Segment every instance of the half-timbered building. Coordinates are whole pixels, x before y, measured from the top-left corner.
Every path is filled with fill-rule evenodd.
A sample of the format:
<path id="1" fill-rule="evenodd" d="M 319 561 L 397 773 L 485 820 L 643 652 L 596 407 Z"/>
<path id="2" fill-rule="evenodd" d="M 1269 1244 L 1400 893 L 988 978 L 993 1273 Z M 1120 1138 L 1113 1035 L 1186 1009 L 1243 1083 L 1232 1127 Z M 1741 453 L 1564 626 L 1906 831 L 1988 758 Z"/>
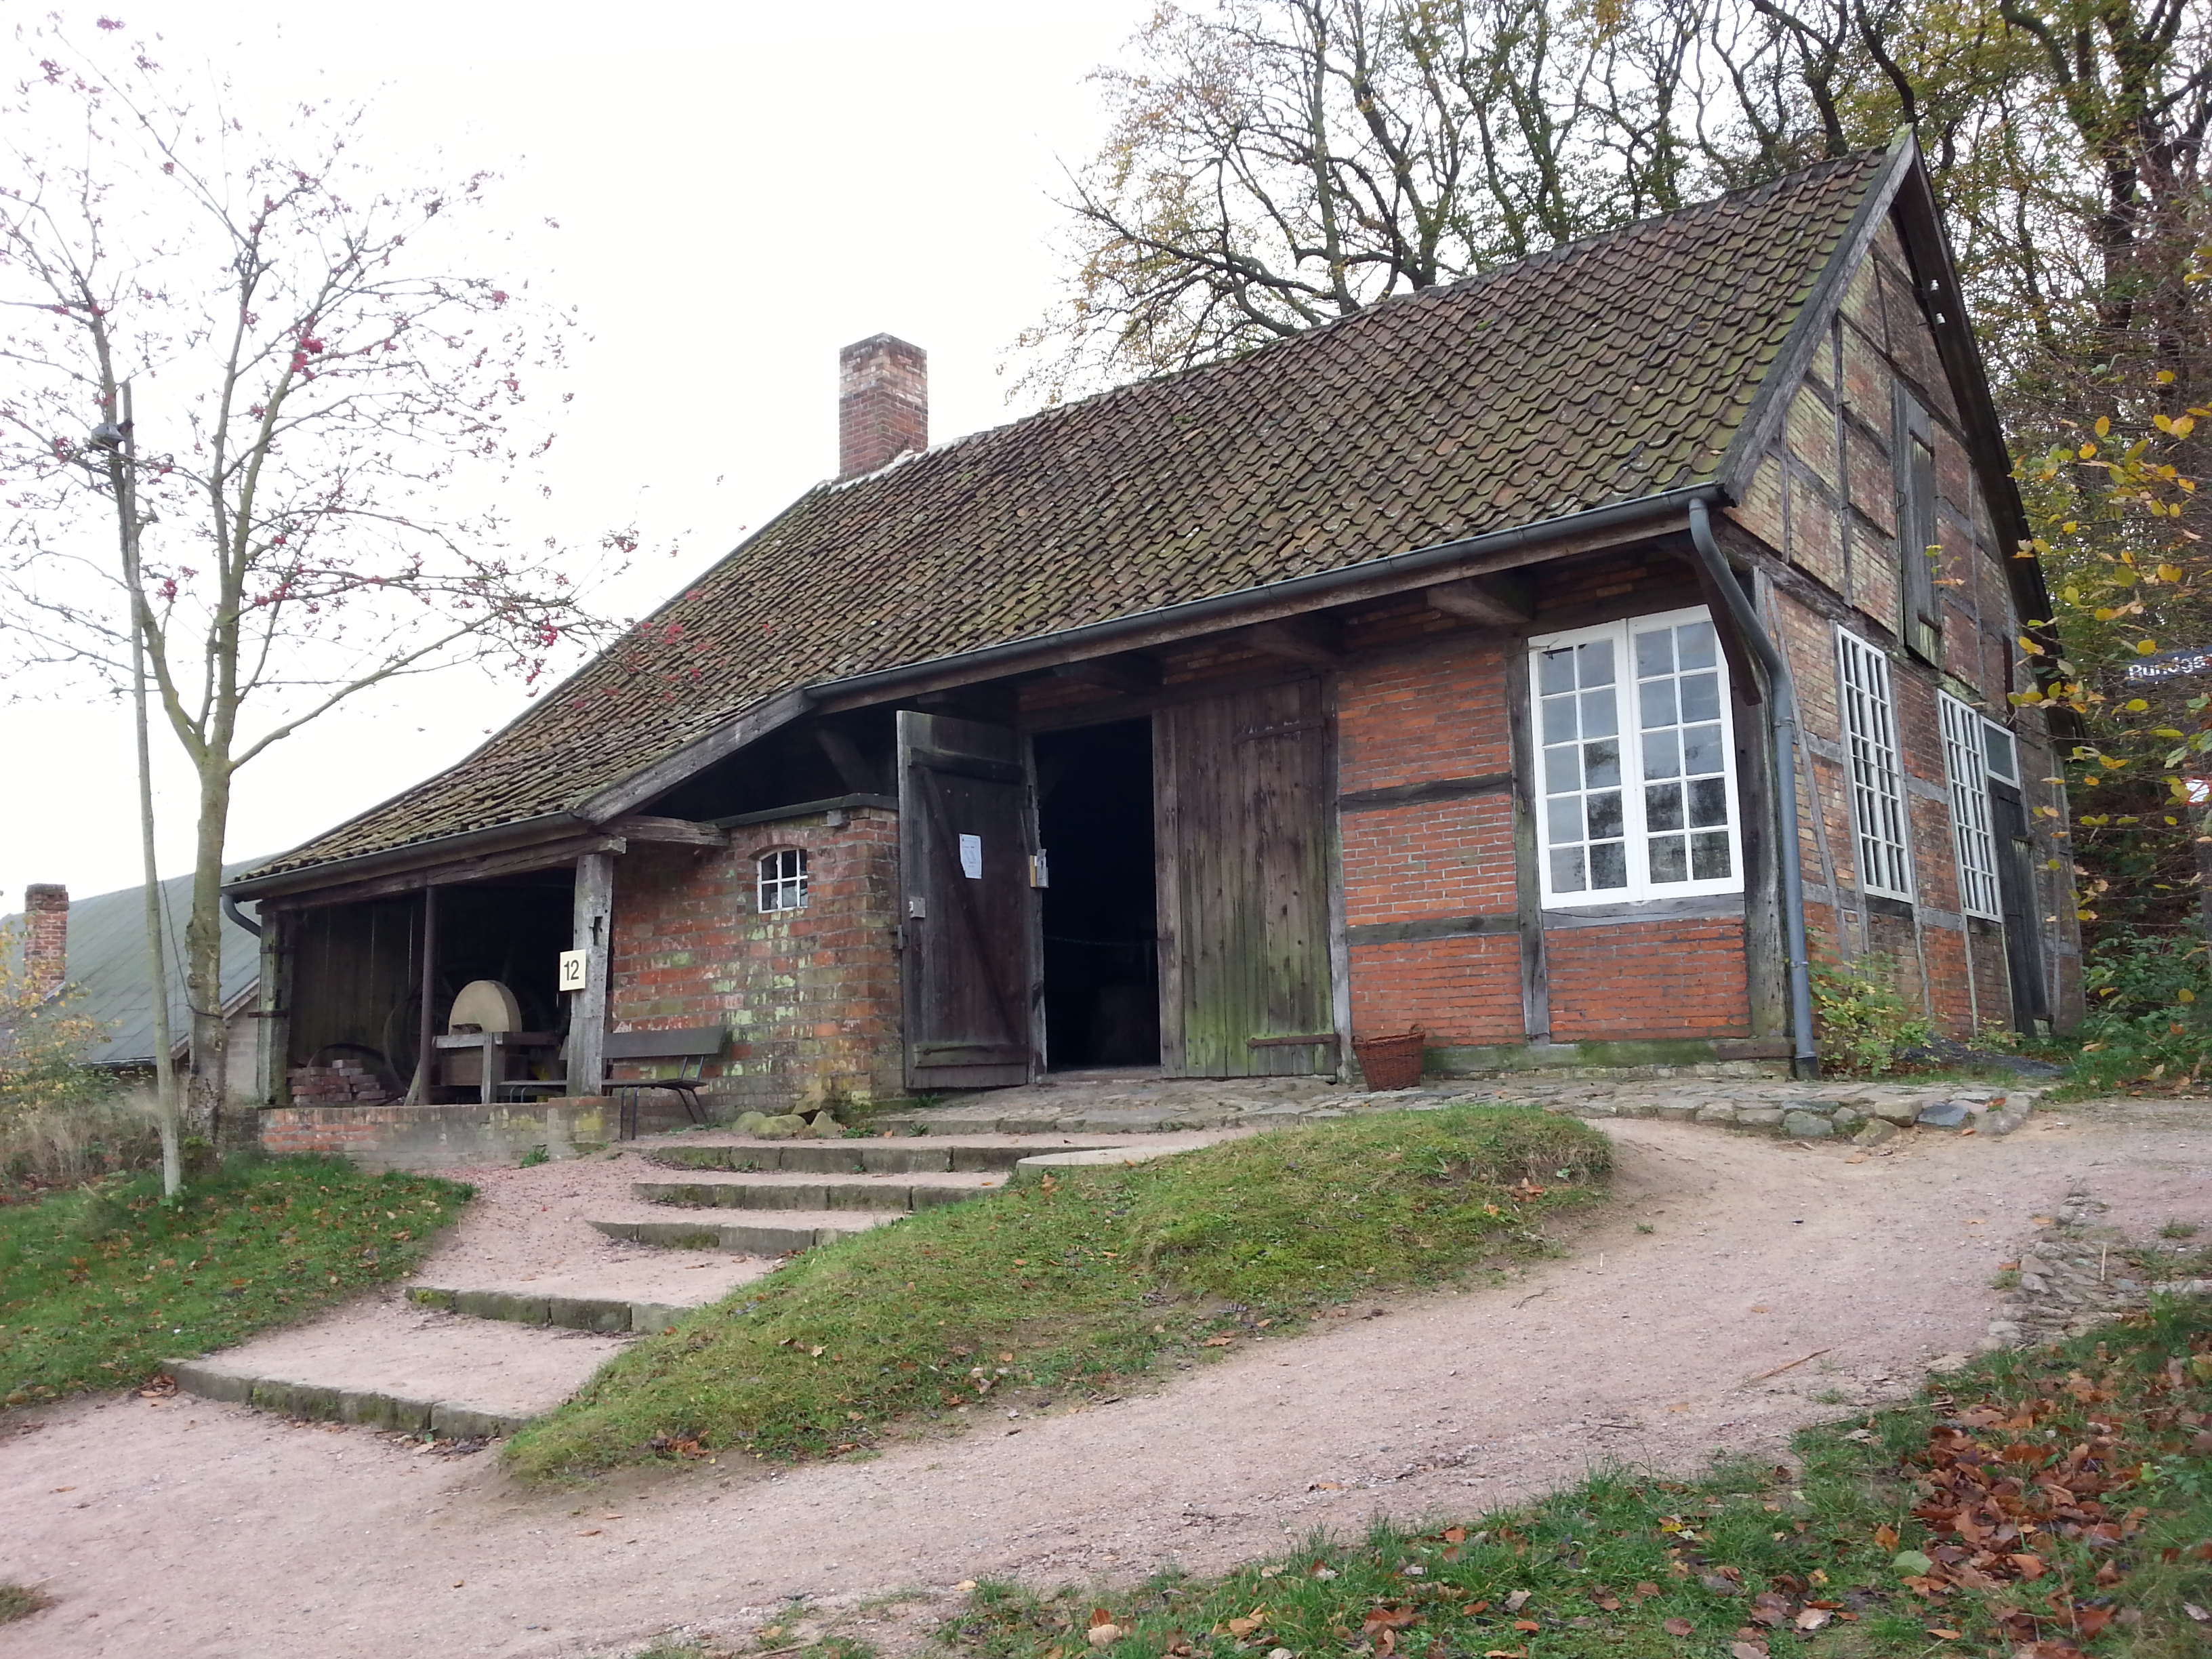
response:
<path id="1" fill-rule="evenodd" d="M 846 350 L 842 467 L 468 758 L 233 884 L 263 917 L 274 1104 L 289 1067 L 367 1052 L 425 1103 L 494 1091 L 483 1072 L 442 1069 L 462 987 L 498 981 L 538 1052 L 510 1055 L 497 1087 L 590 1093 L 658 1060 L 641 1033 L 709 1030 L 704 1088 L 727 1109 L 1018 1084 L 1052 1069 L 1133 1066 L 1189 1078 L 1343 1072 L 1360 1039 L 1419 1030 L 1432 1074 L 1549 1066 L 1814 1066 L 1808 962 L 1871 957 L 1951 1034 L 2068 1019 L 2079 994 L 2060 792 L 2043 718 L 2011 702 L 2029 670 L 2019 641 L 2048 611 L 1928 178 L 1904 141 L 1370 309 L 1278 344 L 930 447 L 921 354 L 884 336 Z"/>

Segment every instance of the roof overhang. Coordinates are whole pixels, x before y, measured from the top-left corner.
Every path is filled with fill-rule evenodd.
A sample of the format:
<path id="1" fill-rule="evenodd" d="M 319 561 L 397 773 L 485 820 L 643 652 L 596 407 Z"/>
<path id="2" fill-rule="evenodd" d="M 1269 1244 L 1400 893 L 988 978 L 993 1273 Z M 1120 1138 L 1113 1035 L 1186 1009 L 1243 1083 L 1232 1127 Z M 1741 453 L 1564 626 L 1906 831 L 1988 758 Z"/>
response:
<path id="1" fill-rule="evenodd" d="M 1394 554 L 1314 574 L 1232 591 L 1070 629 L 787 690 L 737 714 L 702 736 L 651 762 L 574 808 L 227 884 L 224 892 L 236 898 L 281 899 L 591 834 L 730 755 L 807 714 L 836 712 L 1126 651 L 1158 647 L 1231 628 L 1282 619 L 1322 607 L 1370 600 L 1681 529 L 1692 499 L 1717 504 L 1726 499 L 1721 484 L 1705 482 Z"/>

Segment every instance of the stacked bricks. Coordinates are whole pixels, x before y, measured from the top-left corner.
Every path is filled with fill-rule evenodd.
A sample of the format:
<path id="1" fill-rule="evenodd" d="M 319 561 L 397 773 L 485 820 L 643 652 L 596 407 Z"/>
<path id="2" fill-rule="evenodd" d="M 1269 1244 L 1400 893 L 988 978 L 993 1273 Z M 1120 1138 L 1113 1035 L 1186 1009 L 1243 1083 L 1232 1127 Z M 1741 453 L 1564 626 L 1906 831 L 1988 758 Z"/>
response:
<path id="1" fill-rule="evenodd" d="M 849 478 L 876 471 L 902 454 L 927 448 L 927 355 L 921 349 L 884 333 L 844 347 L 839 356 L 840 478 Z"/>
<path id="2" fill-rule="evenodd" d="M 27 933 L 22 951 L 27 989 L 40 1000 L 59 991 L 66 980 L 69 896 L 65 885 L 40 884 L 28 886 L 25 893 Z"/>
<path id="3" fill-rule="evenodd" d="M 681 1029 L 721 1023 L 732 1036 L 728 1057 L 702 1070 L 722 1110 L 786 1110 L 846 1098 L 866 1101 L 902 1092 L 901 987 L 897 942 L 897 814 L 886 809 L 859 808 L 740 828 L 728 849 L 649 848 L 630 854 L 617 868 L 611 969 L 611 1019 L 616 1030 Z M 763 913 L 757 910 L 756 864 L 763 854 L 789 848 L 806 853 L 810 890 L 805 908 Z M 617 1066 L 611 1082 L 651 1072 Z"/>
<path id="4" fill-rule="evenodd" d="M 1519 1042 L 1524 1037 L 1517 935 L 1509 932 L 1414 939 L 1362 939 L 1361 929 L 1511 914 L 1517 904 L 1511 797 L 1504 791 L 1474 797 L 1348 809 L 1340 817 L 1345 920 L 1349 927 L 1352 1029 L 1360 1036 L 1421 1029 L 1433 1048 Z M 1460 631 L 1349 670 L 1337 687 L 1340 789 L 1346 793 L 1501 774 L 1510 770 L 1504 659 L 1498 642 Z"/>
<path id="5" fill-rule="evenodd" d="M 1610 925 L 1547 929 L 1552 1035 L 1559 1042 L 1735 1038 L 1749 1036 L 1747 990 L 1742 923 L 1735 918 L 1624 921 Z"/>
<path id="6" fill-rule="evenodd" d="M 382 1104 L 392 1097 L 380 1079 L 356 1059 L 339 1058 L 322 1066 L 304 1066 L 290 1069 L 289 1079 L 292 1103 L 301 1107 L 356 1104 Z"/>

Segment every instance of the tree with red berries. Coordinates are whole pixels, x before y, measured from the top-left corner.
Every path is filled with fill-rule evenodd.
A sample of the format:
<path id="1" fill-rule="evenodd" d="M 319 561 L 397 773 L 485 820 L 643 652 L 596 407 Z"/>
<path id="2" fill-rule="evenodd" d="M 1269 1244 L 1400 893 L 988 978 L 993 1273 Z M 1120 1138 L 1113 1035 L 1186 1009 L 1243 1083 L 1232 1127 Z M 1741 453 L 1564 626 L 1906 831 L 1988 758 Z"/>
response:
<path id="1" fill-rule="evenodd" d="M 139 699 L 142 806 L 150 814 L 148 726 L 177 744 L 197 780 L 193 901 L 183 947 L 191 1054 L 180 1097 L 170 1094 L 172 1182 L 176 1121 L 222 1144 L 251 1130 L 225 1122 L 227 1043 L 220 1000 L 220 885 L 234 779 L 319 716 L 394 678 L 471 661 L 538 678 L 555 653 L 597 628 L 579 600 L 580 562 L 599 550 L 520 547 L 501 503 L 544 492 L 538 470 L 550 441 L 531 401 L 539 379 L 559 367 L 567 321 L 492 279 L 441 269 L 448 225 L 482 205 L 487 179 L 391 186 L 356 155 L 362 112 L 303 106 L 278 131 L 254 132 L 236 117 L 231 88 L 175 75 L 107 18 L 88 50 L 50 24 L 16 37 L 27 61 L 0 124 L 11 135 L 0 161 L 0 483 L 8 503 L 1 625 L 26 666 L 80 671 Z M 160 984 L 160 930 L 149 927 L 150 970 Z"/>

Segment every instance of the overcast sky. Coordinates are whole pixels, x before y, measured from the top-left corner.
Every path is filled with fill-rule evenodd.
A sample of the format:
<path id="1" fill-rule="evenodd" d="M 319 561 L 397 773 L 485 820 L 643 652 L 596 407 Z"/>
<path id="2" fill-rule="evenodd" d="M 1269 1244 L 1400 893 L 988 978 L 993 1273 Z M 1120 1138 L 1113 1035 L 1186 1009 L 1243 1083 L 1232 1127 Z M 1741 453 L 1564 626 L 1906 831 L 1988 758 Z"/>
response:
<path id="1" fill-rule="evenodd" d="M 481 269 L 575 307 L 592 339 L 574 351 L 562 493 L 584 534 L 635 520 L 652 551 L 613 599 L 629 614 L 648 607 L 835 467 L 835 362 L 840 345 L 884 331 L 930 352 L 933 438 L 944 439 L 1009 420 L 1006 349 L 1053 301 L 1062 170 L 1094 149 L 1103 122 L 1088 72 L 1115 57 L 1151 9 L 1145 0 L 1095 0 L 1060 7 L 996 0 L 793 6 L 750 0 L 580 6 L 484 0 L 384 0 L 370 9 L 239 0 L 111 1 L 132 33 L 158 32 L 166 64 L 217 65 L 252 97 L 362 99 L 375 106 L 375 149 L 398 178 L 490 168 L 504 176 L 487 216 Z M 139 871 L 128 720 L 82 692 L 11 682 L 0 721 L 0 911 L 17 909 L 27 882 L 63 881 L 79 896 L 136 884 Z M 471 748 L 523 705 L 520 687 L 462 670 L 365 703 L 283 743 L 240 775 L 229 840 L 233 857 L 282 850 L 412 783 Z M 179 773 L 162 790 L 164 874 L 190 868 L 191 794 Z M 70 9 L 71 32 L 89 38 L 97 11 Z"/>

